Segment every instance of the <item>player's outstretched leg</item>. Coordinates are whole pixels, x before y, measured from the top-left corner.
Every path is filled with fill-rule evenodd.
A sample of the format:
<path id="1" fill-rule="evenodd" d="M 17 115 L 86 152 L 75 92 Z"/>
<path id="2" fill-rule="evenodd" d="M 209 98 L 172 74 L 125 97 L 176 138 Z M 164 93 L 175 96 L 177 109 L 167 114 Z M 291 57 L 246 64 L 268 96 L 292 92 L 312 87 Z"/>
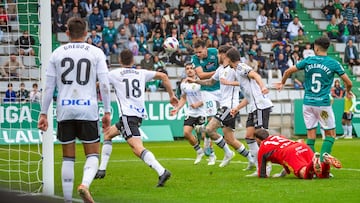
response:
<path id="1" fill-rule="evenodd" d="M 101 179 L 105 177 L 106 173 L 107 164 L 108 164 L 112 151 L 112 141 L 110 140 L 104 140 L 104 141 L 101 153 L 101 162 L 98 170 L 95 176 L 95 179 Z"/>
<path id="2" fill-rule="evenodd" d="M 316 175 L 319 177 L 322 175 L 322 169 L 320 159 L 320 153 L 316 152 L 314 155 L 313 160 L 312 158 L 313 169 Z"/>
<path id="3" fill-rule="evenodd" d="M 328 164 L 336 168 L 342 168 L 342 165 L 340 161 L 336 158 L 327 153 L 323 153 L 323 159 L 324 163 Z"/>

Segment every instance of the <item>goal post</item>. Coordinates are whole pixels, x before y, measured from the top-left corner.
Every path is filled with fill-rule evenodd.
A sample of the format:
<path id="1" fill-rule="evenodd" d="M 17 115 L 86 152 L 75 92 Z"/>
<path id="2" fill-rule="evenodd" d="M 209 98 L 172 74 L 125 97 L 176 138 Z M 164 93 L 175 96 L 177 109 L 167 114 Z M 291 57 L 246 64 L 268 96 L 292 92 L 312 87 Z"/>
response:
<path id="1" fill-rule="evenodd" d="M 39 100 L 44 93 L 40 91 L 45 89 L 45 72 L 52 50 L 51 1 L 39 0 L 18 0 L 14 1 L 1 1 L 0 6 L 8 12 L 8 17 L 7 26 L 0 26 L 0 67 L 15 60 L 19 63 L 18 68 L 14 71 L 4 74 L 0 78 L 0 190 L 3 189 L 23 193 L 40 194 L 50 196 L 55 195 L 54 172 L 54 161 L 53 108 L 52 104 L 48 114 L 49 129 L 45 132 L 41 133 L 37 128 L 37 124 L 40 111 L 40 105 Z M 24 41 L 25 34 L 34 39 L 35 44 L 31 45 L 34 54 L 28 49 L 24 49 L 31 54 L 20 55 L 20 45 L 15 42 Z M 29 95 L 28 97 L 24 96 L 20 96 L 6 98 L 6 92 L 10 92 L 11 83 L 15 94 L 20 95 Z M 26 93 L 21 89 L 25 86 Z M 36 97 L 30 95 L 35 92 Z M 38 85 L 38 91 L 36 91 L 36 85 Z"/>
<path id="2" fill-rule="evenodd" d="M 54 154 L 53 131 L 53 109 L 54 108 L 49 108 L 48 117 L 49 127 L 47 131 L 42 134 L 43 138 L 42 139 L 43 171 L 43 191 L 42 191 L 44 195 L 54 195 Z M 46 78 L 45 74 L 47 65 L 52 51 L 52 41 L 51 18 L 51 1 L 41 1 L 40 8 L 40 37 L 39 35 L 41 58 L 40 57 L 41 78 L 43 90 L 45 90 Z M 49 105 L 51 107 L 54 105 Z"/>

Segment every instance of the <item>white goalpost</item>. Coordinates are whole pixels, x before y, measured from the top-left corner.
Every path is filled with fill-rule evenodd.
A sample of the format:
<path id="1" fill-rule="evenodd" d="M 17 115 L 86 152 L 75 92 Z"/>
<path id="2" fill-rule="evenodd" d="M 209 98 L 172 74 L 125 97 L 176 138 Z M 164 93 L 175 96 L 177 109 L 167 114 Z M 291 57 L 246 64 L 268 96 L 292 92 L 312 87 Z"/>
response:
<path id="1" fill-rule="evenodd" d="M 16 0 L 12 1 L 1 1 L 0 6 L 7 11 L 9 20 L 6 29 L 0 26 L 0 67 L 7 62 L 11 62 L 11 56 L 16 54 L 16 59 L 24 65 L 17 72 L 17 76 L 10 75 L 0 76 L 0 180 L 0 189 L 2 189 L 24 193 L 36 193 L 50 196 L 54 195 L 54 145 L 53 122 L 53 111 L 51 107 L 48 114 L 49 128 L 47 132 L 40 132 L 37 128 L 37 124 L 40 107 L 40 101 L 31 101 L 31 98 L 22 100 L 21 98 L 7 100 L 6 96 L 9 84 L 11 83 L 15 92 L 21 89 L 20 85 L 24 84 L 26 89 L 30 92 L 34 84 L 38 85 L 39 92 L 45 89 L 45 72 L 52 50 L 51 7 L 50 1 L 44 0 Z M 20 45 L 16 44 L 19 38 L 24 35 L 25 31 L 36 41 L 32 47 L 34 51 L 35 55 L 19 55 Z"/>
<path id="2" fill-rule="evenodd" d="M 49 108 L 48 116 L 49 128 L 46 132 L 43 133 L 42 152 L 43 150 L 43 194 L 48 195 L 54 195 L 54 154 L 53 131 L 53 109 Z M 42 1 L 40 8 L 40 26 L 41 60 L 41 77 L 44 90 L 45 88 L 45 73 L 46 67 L 50 57 L 52 49 L 52 38 L 50 33 L 52 33 L 51 26 L 51 6 L 50 1 Z"/>

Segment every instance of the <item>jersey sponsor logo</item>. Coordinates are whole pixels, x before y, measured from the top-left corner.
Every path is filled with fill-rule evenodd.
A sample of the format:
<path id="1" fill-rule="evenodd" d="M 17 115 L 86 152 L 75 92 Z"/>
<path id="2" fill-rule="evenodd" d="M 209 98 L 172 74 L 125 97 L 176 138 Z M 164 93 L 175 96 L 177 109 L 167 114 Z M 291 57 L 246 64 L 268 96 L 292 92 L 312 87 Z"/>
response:
<path id="1" fill-rule="evenodd" d="M 210 62 L 209 63 L 205 65 L 205 69 L 210 70 L 213 68 L 214 68 L 215 64 L 216 63 Z"/>
<path id="2" fill-rule="evenodd" d="M 64 99 L 61 101 L 61 105 L 63 106 L 67 106 L 71 105 L 76 106 L 90 106 L 90 100 L 80 99 Z"/>
<path id="3" fill-rule="evenodd" d="M 129 105 L 131 106 L 128 108 L 133 109 L 139 113 L 144 113 L 145 111 L 145 109 L 144 108 L 140 108 L 133 105 Z"/>

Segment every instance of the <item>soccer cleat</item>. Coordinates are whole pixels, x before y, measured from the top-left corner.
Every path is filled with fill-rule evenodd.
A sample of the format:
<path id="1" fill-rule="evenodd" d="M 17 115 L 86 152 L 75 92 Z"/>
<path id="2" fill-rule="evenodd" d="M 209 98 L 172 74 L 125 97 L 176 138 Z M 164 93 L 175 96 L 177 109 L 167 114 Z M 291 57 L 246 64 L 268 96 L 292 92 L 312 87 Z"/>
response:
<path id="1" fill-rule="evenodd" d="M 163 187 L 166 181 L 171 177 L 171 173 L 167 170 L 165 169 L 164 173 L 162 174 L 164 175 L 159 176 L 159 180 L 157 186 L 158 187 Z"/>
<path id="2" fill-rule="evenodd" d="M 196 158 L 194 162 L 195 165 L 199 163 L 200 163 L 201 160 L 204 155 L 205 155 L 204 152 L 200 152 L 202 153 L 198 153 Z"/>
<path id="3" fill-rule="evenodd" d="M 323 153 L 323 159 L 325 163 L 333 166 L 336 168 L 342 168 L 342 165 L 340 161 L 336 158 L 327 153 Z"/>
<path id="4" fill-rule="evenodd" d="M 320 153 L 316 152 L 314 155 L 312 162 L 313 162 L 313 168 L 316 175 L 316 176 L 321 177 L 322 173 L 322 169 L 320 159 Z"/>
<path id="5" fill-rule="evenodd" d="M 106 170 L 98 170 L 94 178 L 95 179 L 100 179 L 104 178 L 106 174 Z"/>
<path id="6" fill-rule="evenodd" d="M 279 173 L 274 174 L 272 177 L 275 178 L 285 177 L 287 173 L 286 174 L 286 170 L 282 169 L 283 170 Z"/>
<path id="7" fill-rule="evenodd" d="M 84 203 L 94 203 L 94 201 L 90 193 L 88 188 L 87 187 L 83 185 L 79 185 L 77 189 L 79 195 L 83 200 Z"/>
<path id="8" fill-rule="evenodd" d="M 259 172 L 255 171 L 252 173 L 245 176 L 247 177 L 258 177 L 258 173 Z"/>
<path id="9" fill-rule="evenodd" d="M 224 167 L 229 164 L 231 160 L 235 155 L 235 154 L 232 150 L 230 154 L 225 154 L 224 158 L 220 164 L 219 167 Z"/>
<path id="10" fill-rule="evenodd" d="M 248 166 L 242 170 L 245 171 L 249 171 L 254 169 L 255 167 L 255 163 L 253 162 L 248 162 Z"/>
<path id="11" fill-rule="evenodd" d="M 352 139 L 352 136 L 350 135 L 348 135 L 343 138 L 345 139 Z"/>
<path id="12" fill-rule="evenodd" d="M 217 158 L 215 154 L 214 153 L 210 155 L 208 161 L 208 165 L 215 165 L 216 159 Z"/>

